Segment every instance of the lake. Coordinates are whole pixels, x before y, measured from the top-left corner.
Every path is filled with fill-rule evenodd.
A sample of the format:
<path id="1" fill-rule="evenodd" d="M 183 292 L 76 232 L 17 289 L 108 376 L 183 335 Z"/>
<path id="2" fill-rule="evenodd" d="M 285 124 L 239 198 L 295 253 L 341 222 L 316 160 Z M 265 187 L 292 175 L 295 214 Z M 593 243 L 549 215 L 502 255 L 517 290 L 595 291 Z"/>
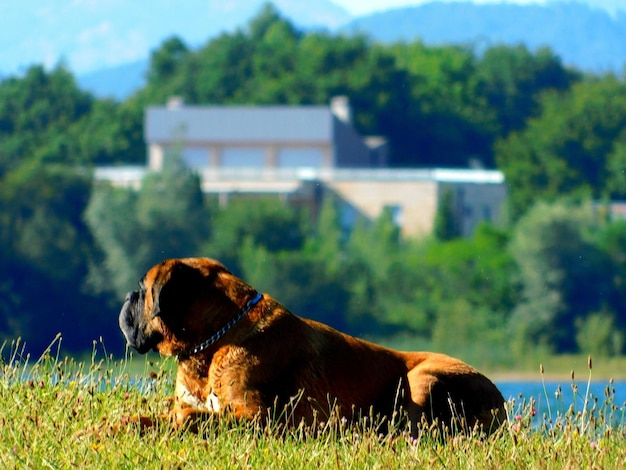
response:
<path id="1" fill-rule="evenodd" d="M 564 381 L 560 382 L 552 381 L 545 381 L 545 391 L 542 383 L 533 381 L 523 382 L 507 381 L 495 382 L 506 401 L 514 397 L 516 406 L 524 401 L 527 405 L 531 399 L 535 398 L 537 415 L 540 418 L 544 413 L 548 415 L 551 410 L 553 418 L 557 412 L 563 415 L 573 404 L 575 411 L 582 411 L 587 390 L 587 381 L 576 381 L 577 391 L 573 389 L 572 382 Z M 622 413 L 626 407 L 626 381 L 615 381 L 611 386 L 608 381 L 595 381 L 590 383 L 589 390 L 589 401 L 590 407 L 596 397 L 598 401 L 598 408 L 607 403 L 607 398 L 605 394 L 609 385 L 610 396 L 613 404 L 622 409 Z M 560 385 L 560 395 L 557 399 L 559 387 Z M 548 399 L 550 409 L 548 409 Z"/>

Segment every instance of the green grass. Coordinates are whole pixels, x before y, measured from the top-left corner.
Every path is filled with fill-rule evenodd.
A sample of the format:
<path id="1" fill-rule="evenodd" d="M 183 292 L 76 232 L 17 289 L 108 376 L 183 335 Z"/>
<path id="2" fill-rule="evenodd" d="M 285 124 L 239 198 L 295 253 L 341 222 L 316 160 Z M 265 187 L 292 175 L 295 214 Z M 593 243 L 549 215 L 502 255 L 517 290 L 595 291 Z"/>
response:
<path id="1" fill-rule="evenodd" d="M 159 414 L 168 411 L 173 390 L 173 361 L 152 357 L 146 360 L 128 359 L 116 360 L 99 352 L 82 362 L 60 356 L 54 346 L 38 360 L 22 357 L 16 344 L 4 346 L 1 352 L 4 359 L 0 373 L 0 468 L 312 468 L 316 469 L 335 468 L 460 468 L 626 468 L 626 423 L 624 405 L 612 403 L 610 392 L 603 403 L 591 403 L 584 409 L 553 412 L 551 419 L 534 415 L 532 403 L 509 401 L 509 423 L 492 437 L 466 436 L 437 436 L 425 430 L 417 440 L 412 440 L 402 428 L 387 437 L 373 431 L 331 420 L 314 430 L 299 428 L 280 433 L 274 425 L 229 422 L 225 419 L 216 419 L 206 424 L 201 433 L 179 432 L 163 426 L 141 432 L 133 423 L 123 426 L 115 432 L 109 432 L 109 425 L 123 423 L 133 416 Z"/>

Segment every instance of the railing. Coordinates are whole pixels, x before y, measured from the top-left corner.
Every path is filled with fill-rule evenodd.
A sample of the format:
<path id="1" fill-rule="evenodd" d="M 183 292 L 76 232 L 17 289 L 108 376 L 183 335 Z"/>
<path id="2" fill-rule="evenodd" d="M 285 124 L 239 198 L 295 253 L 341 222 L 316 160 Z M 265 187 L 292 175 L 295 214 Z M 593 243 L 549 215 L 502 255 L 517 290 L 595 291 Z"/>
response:
<path id="1" fill-rule="evenodd" d="M 203 168 L 194 170 L 199 174 L 205 184 L 214 181 L 265 181 L 320 181 L 324 182 L 341 181 L 429 181 L 466 183 L 473 183 L 500 184 L 504 182 L 504 178 L 501 172 L 490 170 L 458 169 L 415 169 L 363 168 L 250 168 L 225 168 Z M 109 181 L 121 185 L 129 185 L 141 181 L 148 171 L 147 167 L 133 166 L 119 167 L 100 167 L 95 169 L 95 179 Z"/>

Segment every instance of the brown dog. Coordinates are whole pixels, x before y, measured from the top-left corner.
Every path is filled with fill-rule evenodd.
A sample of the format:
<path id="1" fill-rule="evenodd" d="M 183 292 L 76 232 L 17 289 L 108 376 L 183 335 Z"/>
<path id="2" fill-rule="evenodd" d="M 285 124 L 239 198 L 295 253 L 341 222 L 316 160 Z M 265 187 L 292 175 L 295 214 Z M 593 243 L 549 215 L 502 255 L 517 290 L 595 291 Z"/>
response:
<path id="1" fill-rule="evenodd" d="M 389 418 L 400 408 L 406 410 L 411 422 L 411 433 L 417 433 L 418 424 L 424 419 L 450 425 L 455 421 L 467 430 L 476 426 L 490 433 L 506 420 L 503 397 L 492 382 L 469 365 L 446 355 L 427 352 L 397 352 L 341 333 L 323 324 L 295 316 L 267 294 L 260 295 L 250 286 L 230 273 L 222 264 L 208 258 L 168 259 L 151 268 L 142 280 L 139 291 L 129 293 L 119 316 L 120 327 L 129 345 L 142 354 L 154 349 L 167 356 L 176 355 L 179 361 L 175 391 L 175 403 L 172 413 L 177 424 L 184 424 L 190 417 L 210 413 L 231 413 L 235 418 L 251 419 L 266 416 L 278 407 L 288 406 L 290 419 L 293 423 L 323 421 L 331 409 L 350 420 L 358 416 L 376 416 Z"/>

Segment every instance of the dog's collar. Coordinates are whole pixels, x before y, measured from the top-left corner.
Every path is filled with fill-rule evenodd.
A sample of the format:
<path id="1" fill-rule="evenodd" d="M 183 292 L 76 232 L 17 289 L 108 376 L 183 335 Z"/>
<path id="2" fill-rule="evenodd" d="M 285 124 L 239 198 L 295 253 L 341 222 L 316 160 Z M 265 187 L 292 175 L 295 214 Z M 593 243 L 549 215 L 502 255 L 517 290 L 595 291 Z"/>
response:
<path id="1" fill-rule="evenodd" d="M 261 293 L 257 293 L 255 297 L 249 300 L 236 316 L 230 320 L 209 338 L 186 352 L 178 355 L 178 358 L 189 357 L 202 351 L 214 344 L 220 339 L 252 309 L 263 297 Z"/>

